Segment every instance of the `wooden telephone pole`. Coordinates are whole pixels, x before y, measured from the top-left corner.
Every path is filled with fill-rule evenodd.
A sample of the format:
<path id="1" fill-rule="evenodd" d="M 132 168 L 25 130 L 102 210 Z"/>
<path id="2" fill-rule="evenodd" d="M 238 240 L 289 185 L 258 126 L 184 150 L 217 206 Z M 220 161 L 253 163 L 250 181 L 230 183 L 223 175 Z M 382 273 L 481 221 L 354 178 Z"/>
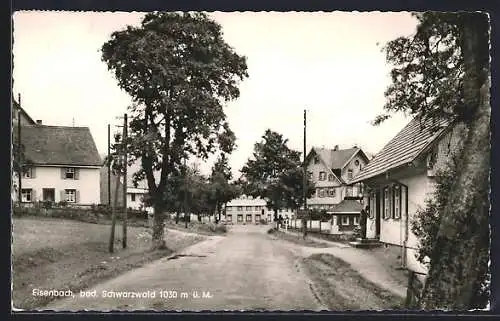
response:
<path id="1" fill-rule="evenodd" d="M 308 211 L 307 210 L 307 186 L 308 180 L 307 175 L 306 152 L 307 154 L 306 145 L 306 110 L 304 110 L 304 114 L 303 135 L 303 195 L 304 211 L 304 215 L 306 215 Z M 307 234 L 307 219 L 303 220 L 302 219 L 303 230 L 304 232 L 303 237 L 306 238 Z"/>
<path id="2" fill-rule="evenodd" d="M 122 139 L 123 161 L 124 166 L 123 177 L 123 217 L 122 234 L 123 232 L 122 239 L 122 247 L 125 249 L 127 246 L 127 222 L 128 218 L 127 207 L 127 180 L 128 182 L 127 175 L 127 166 L 128 168 L 127 159 L 128 161 L 127 152 L 127 142 L 128 130 L 127 115 L 125 112 L 124 117 L 123 134 Z"/>
<path id="3" fill-rule="evenodd" d="M 111 206 L 111 162 L 108 162 L 107 167 L 107 182 L 108 182 L 107 186 L 108 202 L 108 206 Z M 110 157 L 111 151 L 111 127 L 109 123 L 108 126 L 108 151 L 107 156 Z"/>

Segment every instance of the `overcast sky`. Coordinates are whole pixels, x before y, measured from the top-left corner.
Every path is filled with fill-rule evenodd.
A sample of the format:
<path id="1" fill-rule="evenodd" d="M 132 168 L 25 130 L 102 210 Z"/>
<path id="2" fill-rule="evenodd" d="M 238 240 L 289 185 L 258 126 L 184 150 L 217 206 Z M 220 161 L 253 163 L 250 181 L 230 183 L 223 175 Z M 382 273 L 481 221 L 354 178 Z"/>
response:
<path id="1" fill-rule="evenodd" d="M 393 39 L 414 33 L 417 21 L 407 13 L 353 13 L 349 12 L 315 13 L 248 12 L 230 13 L 215 12 L 210 15 L 222 25 L 225 40 L 241 55 L 247 56 L 249 78 L 240 85 L 241 97 L 227 105 L 226 112 L 230 124 L 237 137 L 237 149 L 229 159 L 235 175 L 252 153 L 254 143 L 259 140 L 267 128 L 280 132 L 289 140 L 290 147 L 302 151 L 303 110 L 307 108 L 307 147 L 317 146 L 349 148 L 355 145 L 374 155 L 409 121 L 402 115 L 397 115 L 379 127 L 374 127 L 368 123 L 383 109 L 385 90 L 390 83 L 389 70 L 380 46 Z M 100 49 L 114 31 L 122 29 L 129 25 L 139 25 L 144 13 L 112 13 L 34 12 L 14 13 L 13 56 L 13 94 L 21 93 L 22 105 L 33 118 L 42 120 L 45 125 L 86 126 L 90 128 L 100 153 L 107 153 L 107 123 L 118 124 L 116 117 L 124 114 L 131 98 L 118 87 L 116 80 L 101 60 Z M 200 168 L 207 173 L 212 164 L 207 163 Z"/>

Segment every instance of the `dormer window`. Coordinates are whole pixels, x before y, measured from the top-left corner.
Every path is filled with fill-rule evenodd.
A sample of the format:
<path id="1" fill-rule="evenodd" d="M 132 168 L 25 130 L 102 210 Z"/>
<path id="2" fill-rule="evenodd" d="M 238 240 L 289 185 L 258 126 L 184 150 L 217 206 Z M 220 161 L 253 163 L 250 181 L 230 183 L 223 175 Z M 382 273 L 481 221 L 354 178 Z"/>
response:
<path id="1" fill-rule="evenodd" d="M 353 170 L 351 169 L 349 169 L 347 173 L 347 176 L 348 180 L 352 180 L 353 176 Z"/>
<path id="2" fill-rule="evenodd" d="M 314 158 L 314 164 L 319 164 L 319 158 L 320 157 L 316 156 Z"/>
<path id="3" fill-rule="evenodd" d="M 64 179 L 76 180 L 79 179 L 79 172 L 77 168 L 69 167 L 67 168 L 61 168 L 61 178 Z"/>
<path id="4" fill-rule="evenodd" d="M 324 171 L 320 172 L 319 173 L 319 180 L 322 181 L 326 180 L 326 172 L 322 172 Z"/>

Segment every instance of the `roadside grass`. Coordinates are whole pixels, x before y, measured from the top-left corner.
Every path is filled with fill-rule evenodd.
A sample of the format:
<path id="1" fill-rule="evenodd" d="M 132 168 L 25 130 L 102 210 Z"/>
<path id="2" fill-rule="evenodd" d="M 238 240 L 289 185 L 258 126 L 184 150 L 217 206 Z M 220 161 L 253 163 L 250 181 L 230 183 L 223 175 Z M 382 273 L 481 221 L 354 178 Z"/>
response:
<path id="1" fill-rule="evenodd" d="M 179 221 L 176 225 L 175 220 L 170 219 L 166 221 L 166 228 L 171 229 L 182 231 L 187 231 L 199 234 L 208 236 L 213 235 L 223 235 L 227 233 L 228 229 L 226 225 L 222 224 L 216 224 L 212 222 L 205 223 L 194 221 L 188 222 L 188 228 L 185 227 L 185 222 Z"/>
<path id="2" fill-rule="evenodd" d="M 303 265 L 314 284 L 314 289 L 317 295 L 324 304 L 332 311 L 344 311 L 349 310 L 353 311 L 370 310 L 398 310 L 403 309 L 404 299 L 380 287 L 364 278 L 347 263 L 340 259 L 330 254 L 315 254 L 303 259 Z"/>
<path id="3" fill-rule="evenodd" d="M 330 247 L 331 246 L 326 243 L 318 242 L 314 241 L 309 238 L 303 239 L 302 235 L 296 234 L 298 235 L 294 235 L 280 231 L 275 228 L 270 228 L 267 233 L 270 234 L 273 239 L 278 239 L 282 240 L 303 246 L 309 247 L 324 248 Z"/>
<path id="4" fill-rule="evenodd" d="M 202 235 L 183 233 L 176 231 L 167 231 L 165 238 L 168 249 L 163 250 L 151 251 L 151 235 L 149 229 L 142 227 L 128 227 L 127 248 L 122 250 L 121 240 L 122 234 L 121 225 L 116 225 L 115 238 L 115 253 L 109 253 L 108 248 L 110 225 L 79 222 L 74 220 L 43 218 L 13 218 L 12 247 L 12 294 L 13 306 L 20 309 L 31 310 L 43 307 L 55 298 L 32 296 L 33 289 L 55 290 L 71 290 L 75 293 L 88 287 L 149 262 L 171 254 L 176 251 L 206 239 Z"/>

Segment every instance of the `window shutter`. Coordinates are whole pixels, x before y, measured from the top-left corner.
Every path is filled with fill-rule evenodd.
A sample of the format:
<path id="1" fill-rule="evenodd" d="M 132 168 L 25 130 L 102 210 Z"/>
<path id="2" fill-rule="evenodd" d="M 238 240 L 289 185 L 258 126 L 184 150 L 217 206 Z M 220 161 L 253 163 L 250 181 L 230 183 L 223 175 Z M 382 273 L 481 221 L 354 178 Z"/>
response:
<path id="1" fill-rule="evenodd" d="M 79 174 L 80 170 L 79 168 L 75 168 L 74 171 L 74 177 L 77 181 L 79 178 Z"/>
<path id="2" fill-rule="evenodd" d="M 31 189 L 31 194 L 32 198 L 31 200 L 32 202 L 36 202 L 36 191 L 35 189 Z"/>
<path id="3" fill-rule="evenodd" d="M 80 202 L 80 194 L 79 190 L 75 190 L 75 202 L 78 203 Z"/>
<path id="4" fill-rule="evenodd" d="M 65 168 L 61 168 L 61 179 L 65 179 Z"/>
<path id="5" fill-rule="evenodd" d="M 393 185 L 391 191 L 391 201 L 392 199 L 391 205 L 392 203 L 391 210 L 391 218 L 395 219 L 395 195 L 396 187 L 397 186 Z"/>
<path id="6" fill-rule="evenodd" d="M 62 202 L 66 200 L 65 194 L 65 190 L 61 190 L 60 193 L 60 200 L 58 201 Z"/>
<path id="7" fill-rule="evenodd" d="M 36 167 L 32 167 L 31 170 L 31 174 L 33 179 L 36 178 Z"/>

